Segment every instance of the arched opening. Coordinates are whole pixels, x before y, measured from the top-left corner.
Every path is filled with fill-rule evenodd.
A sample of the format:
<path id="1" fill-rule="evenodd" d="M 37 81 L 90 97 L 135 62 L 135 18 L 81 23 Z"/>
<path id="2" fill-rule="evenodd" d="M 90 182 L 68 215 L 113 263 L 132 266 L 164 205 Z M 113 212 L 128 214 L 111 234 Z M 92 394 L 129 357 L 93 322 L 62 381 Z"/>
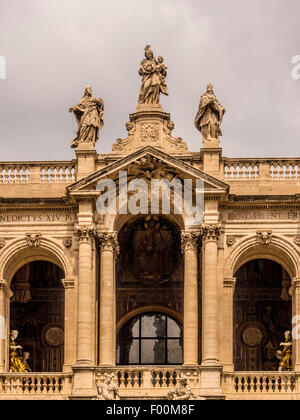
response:
<path id="1" fill-rule="evenodd" d="M 117 364 L 122 365 L 173 365 L 182 364 L 183 358 L 183 343 L 182 336 L 183 332 L 181 324 L 173 318 L 163 313 L 154 312 L 141 314 L 128 321 L 119 331 L 117 341 Z"/>
<path id="2" fill-rule="evenodd" d="M 118 337 L 117 359 L 119 364 L 180 364 L 183 360 L 179 357 L 180 349 L 174 350 L 174 357 L 168 356 L 168 336 L 160 336 L 160 331 L 154 332 L 153 321 L 157 322 L 158 331 L 160 322 L 165 324 L 166 333 L 168 332 L 169 318 L 166 313 L 172 311 L 178 314 L 179 318 L 183 316 L 184 269 L 181 251 L 181 244 L 180 231 L 176 225 L 165 217 L 155 216 L 137 217 L 129 222 L 125 223 L 119 233 L 120 252 L 116 267 L 116 284 L 117 324 L 129 314 L 144 308 L 148 308 L 147 312 L 158 314 L 157 307 L 165 308 L 164 315 L 152 315 L 141 319 L 142 315 L 136 315 L 134 327 L 131 319 L 126 326 L 121 327 Z M 179 333 L 170 340 L 169 346 L 175 343 L 182 345 Z M 147 355 L 145 351 L 146 342 L 153 349 L 156 343 L 156 351 L 148 349 Z M 126 342 L 124 332 L 128 331 L 130 341 Z M 158 349 L 164 347 L 164 355 Z"/>
<path id="3" fill-rule="evenodd" d="M 18 269 L 13 278 L 11 284 L 11 288 L 13 295 L 10 302 L 10 330 L 18 330 L 17 344 L 22 347 L 20 357 L 24 357 L 24 353 L 30 356 L 27 362 L 31 370 L 35 372 L 61 372 L 63 368 L 64 358 L 64 309 L 65 295 L 62 280 L 64 277 L 64 273 L 62 269 L 56 265 L 50 262 L 42 260 L 39 260 L 30 262 Z"/>
<path id="4" fill-rule="evenodd" d="M 284 340 L 284 334 L 287 330 L 291 330 L 292 310 L 292 299 L 289 293 L 291 285 L 291 278 L 285 269 L 278 263 L 268 259 L 255 259 L 247 262 L 238 269 L 235 275 L 236 279 L 236 285 L 234 297 L 234 366 L 236 371 L 274 371 L 278 370 L 280 362 L 275 352 L 280 349 L 280 345 Z"/>

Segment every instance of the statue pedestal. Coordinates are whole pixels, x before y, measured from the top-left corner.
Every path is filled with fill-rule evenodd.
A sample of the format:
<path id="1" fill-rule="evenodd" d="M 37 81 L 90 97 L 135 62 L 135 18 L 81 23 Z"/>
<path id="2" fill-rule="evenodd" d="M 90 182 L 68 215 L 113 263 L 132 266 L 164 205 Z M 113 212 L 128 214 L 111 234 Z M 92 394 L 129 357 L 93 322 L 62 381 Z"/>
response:
<path id="1" fill-rule="evenodd" d="M 203 136 L 203 148 L 210 148 L 214 149 L 219 148 L 220 142 L 219 138 L 215 138 L 211 137 L 205 138 Z"/>
<path id="2" fill-rule="evenodd" d="M 118 139 L 116 143 L 113 144 L 112 151 L 119 154 L 131 152 L 141 149 L 147 146 L 151 146 L 166 152 L 186 153 L 188 149 L 187 145 L 182 138 L 174 138 L 171 134 L 174 128 L 174 124 L 170 118 L 170 114 L 166 113 L 160 105 L 155 105 L 139 104 L 136 113 L 130 114 L 130 122 L 125 125 L 128 132 L 128 137 L 124 139 Z"/>
<path id="3" fill-rule="evenodd" d="M 95 149 L 94 150 L 94 145 L 91 144 L 92 147 L 88 148 L 86 144 L 80 144 L 76 150 L 75 153 L 76 153 L 78 169 L 77 170 L 77 181 L 84 178 L 94 172 L 95 172 L 96 168 L 97 153 Z"/>

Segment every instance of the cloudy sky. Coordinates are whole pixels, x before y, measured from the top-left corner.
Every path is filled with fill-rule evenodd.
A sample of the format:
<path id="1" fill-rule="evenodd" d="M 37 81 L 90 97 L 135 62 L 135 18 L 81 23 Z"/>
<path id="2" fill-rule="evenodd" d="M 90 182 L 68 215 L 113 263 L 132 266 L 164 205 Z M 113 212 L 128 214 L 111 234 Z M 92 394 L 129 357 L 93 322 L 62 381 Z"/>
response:
<path id="1" fill-rule="evenodd" d="M 0 122 L 1 160 L 63 160 L 75 157 L 70 144 L 75 135 L 76 125 L 73 115 L 67 109 L 78 102 L 86 84 L 92 85 L 94 95 L 103 98 L 105 103 L 105 124 L 96 147 L 99 153 L 110 152 L 112 143 L 119 137 L 126 137 L 125 125 L 129 113 L 135 112 L 140 84 L 138 71 L 145 45 L 151 42 L 155 56 L 162 55 L 168 68 L 167 80 L 170 96 L 162 98 L 161 103 L 175 123 L 174 135 L 183 137 L 192 151 L 200 151 L 201 138 L 193 123 L 200 97 L 209 81 L 213 83 L 217 97 L 227 110 L 224 118 L 222 143 L 223 153 L 227 157 L 300 156 L 300 81 L 292 78 L 292 57 L 300 54 L 299 0 L 39 0 L 0 0 L 0 54 L 7 60 L 6 80 L 0 80 Z"/>

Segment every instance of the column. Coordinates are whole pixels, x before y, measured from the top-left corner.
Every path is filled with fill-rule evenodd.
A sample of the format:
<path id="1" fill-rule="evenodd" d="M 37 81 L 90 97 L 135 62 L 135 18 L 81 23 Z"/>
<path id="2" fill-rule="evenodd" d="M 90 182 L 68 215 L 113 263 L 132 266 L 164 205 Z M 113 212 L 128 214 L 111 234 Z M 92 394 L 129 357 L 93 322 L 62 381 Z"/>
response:
<path id="1" fill-rule="evenodd" d="M 183 231 L 181 235 L 182 239 L 182 251 L 184 255 L 184 314 L 184 332 L 183 336 L 184 340 L 184 366 L 198 366 L 198 270 L 197 261 L 198 247 L 199 233 L 187 231 Z"/>
<path id="2" fill-rule="evenodd" d="M 204 269 L 202 311 L 203 315 L 202 324 L 203 338 L 202 343 L 203 349 L 202 366 L 219 366 L 218 341 L 218 268 L 217 264 L 218 254 L 218 238 L 221 232 L 221 228 L 220 225 L 203 225 L 202 231 L 204 252 Z"/>
<path id="3" fill-rule="evenodd" d="M 293 283 L 292 287 L 293 291 L 293 313 L 294 319 L 293 328 L 293 360 L 294 368 L 296 372 L 300 372 L 300 278 L 293 278 Z"/>
<path id="4" fill-rule="evenodd" d="M 74 363 L 76 359 L 76 355 L 75 351 L 76 347 L 75 340 L 76 339 L 75 332 L 75 327 L 74 300 L 74 278 L 70 279 L 63 279 L 62 282 L 64 286 L 65 292 L 65 332 L 64 355 L 64 372 L 69 372 L 72 370 L 71 367 Z"/>
<path id="5" fill-rule="evenodd" d="M 224 358 L 223 363 L 224 371 L 229 372 L 234 372 L 233 355 L 233 300 L 235 288 L 236 280 L 235 278 L 226 278 L 223 282 L 223 311 L 224 316 L 223 325 L 223 336 Z"/>
<path id="6" fill-rule="evenodd" d="M 93 361 L 92 343 L 93 325 L 93 310 L 92 287 L 92 246 L 95 234 L 95 226 L 92 225 L 88 226 L 77 226 L 76 231 L 79 238 L 79 257 L 78 288 L 78 306 L 77 329 L 77 365 L 92 365 Z"/>
<path id="7" fill-rule="evenodd" d="M 100 353 L 100 367 L 112 367 L 116 365 L 116 310 L 115 277 L 115 261 L 119 251 L 117 236 L 117 232 L 104 232 L 99 234 L 101 267 L 100 268 L 100 323 L 99 327 Z"/>
<path id="8" fill-rule="evenodd" d="M 4 280 L 0 280 L 0 372 L 5 372 L 6 346 L 7 330 L 6 311 L 6 296 L 8 288 L 7 287 L 7 282 Z"/>

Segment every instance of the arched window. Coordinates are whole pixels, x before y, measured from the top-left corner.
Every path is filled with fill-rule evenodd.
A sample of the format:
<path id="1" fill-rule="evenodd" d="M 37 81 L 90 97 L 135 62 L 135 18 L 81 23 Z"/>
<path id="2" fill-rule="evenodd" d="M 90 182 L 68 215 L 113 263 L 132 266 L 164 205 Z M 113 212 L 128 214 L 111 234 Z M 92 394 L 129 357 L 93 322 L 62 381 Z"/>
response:
<path id="1" fill-rule="evenodd" d="M 182 364 L 183 360 L 182 326 L 176 320 L 162 313 L 149 313 L 142 314 L 128 321 L 119 331 L 117 342 L 117 364 L 120 365 L 175 365 Z"/>

